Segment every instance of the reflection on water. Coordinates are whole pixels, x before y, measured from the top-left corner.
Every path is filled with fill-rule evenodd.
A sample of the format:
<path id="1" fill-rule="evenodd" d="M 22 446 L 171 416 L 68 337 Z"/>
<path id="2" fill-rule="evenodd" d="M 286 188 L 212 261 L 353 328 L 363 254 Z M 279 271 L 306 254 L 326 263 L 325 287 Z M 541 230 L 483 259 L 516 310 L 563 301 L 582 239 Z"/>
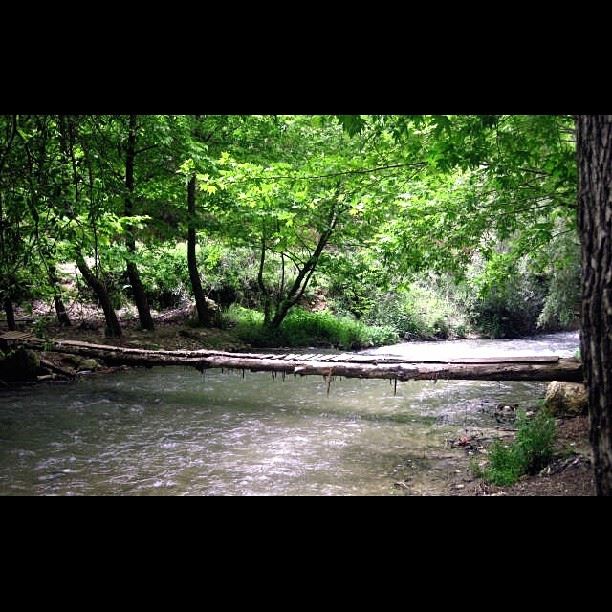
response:
<path id="1" fill-rule="evenodd" d="M 327 398 L 325 381 L 317 377 L 273 379 L 270 374 L 209 372 L 204 376 L 188 368 L 158 368 L 83 379 L 69 386 L 42 386 L 4 392 L 0 395 L 0 495 L 106 495 L 117 494 L 168 495 L 376 495 L 405 494 L 392 486 L 395 481 L 411 479 L 412 492 L 441 493 L 454 466 L 452 452 L 444 447 L 444 440 L 465 426 L 494 426 L 482 408 L 504 402 L 532 403 L 544 395 L 545 383 L 464 382 L 460 381 L 412 382 L 399 383 L 396 397 L 388 381 L 366 380 L 336 380 Z M 440 343 L 426 343 L 427 350 L 439 350 Z"/>

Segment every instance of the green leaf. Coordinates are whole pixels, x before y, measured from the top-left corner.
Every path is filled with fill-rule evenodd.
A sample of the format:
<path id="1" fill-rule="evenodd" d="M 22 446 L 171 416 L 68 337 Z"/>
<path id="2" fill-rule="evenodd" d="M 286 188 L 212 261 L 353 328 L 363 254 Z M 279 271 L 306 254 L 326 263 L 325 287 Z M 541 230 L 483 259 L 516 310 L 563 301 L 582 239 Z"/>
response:
<path id="1" fill-rule="evenodd" d="M 346 132 L 351 136 L 353 136 L 361 132 L 365 125 L 364 121 L 360 115 L 337 115 L 337 117 Z"/>

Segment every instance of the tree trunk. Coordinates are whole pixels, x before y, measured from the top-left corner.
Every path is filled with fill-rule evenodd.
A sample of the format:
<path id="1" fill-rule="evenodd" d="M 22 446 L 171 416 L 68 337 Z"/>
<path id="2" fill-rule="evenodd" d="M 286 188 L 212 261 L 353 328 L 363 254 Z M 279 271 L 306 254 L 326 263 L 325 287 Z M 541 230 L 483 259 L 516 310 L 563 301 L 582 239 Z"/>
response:
<path id="1" fill-rule="evenodd" d="M 134 169 L 136 153 L 137 121 L 137 115 L 129 115 L 129 130 L 126 154 L 125 183 L 126 187 L 125 208 L 124 206 L 125 216 L 133 216 Z M 146 330 L 154 330 L 154 325 L 145 291 L 136 265 L 133 261 L 128 259 L 126 263 L 128 277 L 132 288 L 134 300 L 138 311 L 141 327 Z M 136 252 L 136 243 L 131 226 L 128 226 L 125 242 L 127 250 L 130 256 L 134 256 Z"/>
<path id="2" fill-rule="evenodd" d="M 56 293 L 54 296 L 54 305 L 56 313 L 57 318 L 60 326 L 71 327 L 71 322 L 64 305 L 60 295 Z"/>
<path id="3" fill-rule="evenodd" d="M 71 326 L 71 322 L 67 313 L 61 297 L 59 286 L 59 280 L 56 273 L 55 265 L 51 262 L 48 273 L 49 280 L 54 292 L 54 302 L 56 314 L 59 324 L 67 327 Z"/>
<path id="4" fill-rule="evenodd" d="M 339 219 L 337 212 L 337 200 L 334 200 L 328 213 L 327 220 L 327 228 L 320 235 L 315 250 L 299 272 L 292 286 L 285 297 L 280 300 L 276 307 L 274 315 L 268 326 L 270 329 L 278 329 L 292 308 L 297 304 L 304 294 L 312 277 L 315 272 L 321 256 L 329 241 L 337 225 Z M 338 197 L 339 193 L 335 195 Z"/>
<path id="5" fill-rule="evenodd" d="M 271 317 L 271 297 L 264 280 L 264 271 L 267 247 L 267 241 L 265 223 L 264 221 L 261 244 L 260 261 L 257 280 L 263 303 L 264 311 L 264 326 L 269 328 Z"/>
<path id="6" fill-rule="evenodd" d="M 198 272 L 196 256 L 196 232 L 195 225 L 196 203 L 196 177 L 195 174 L 189 180 L 187 193 L 188 213 L 187 261 L 190 280 L 195 301 L 199 324 L 209 327 L 212 326 L 213 318 L 213 313 L 207 304 L 203 291 L 200 276 Z"/>
<path id="7" fill-rule="evenodd" d="M 103 310 L 106 322 L 106 328 L 105 332 L 107 337 L 115 337 L 120 338 L 122 333 L 119 321 L 113 308 L 106 288 L 99 280 L 87 265 L 83 257 L 79 254 L 76 260 L 76 264 L 79 270 L 88 284 L 94 292 Z"/>
<path id="8" fill-rule="evenodd" d="M 8 296 L 4 301 L 4 309 L 7 317 L 7 321 L 8 329 L 12 331 L 16 331 L 16 327 L 13 308 L 11 300 Z"/>
<path id="9" fill-rule="evenodd" d="M 581 324 L 581 352 L 589 401 L 590 431 L 597 495 L 612 495 L 612 115 L 580 115 L 577 120 L 577 144 L 579 175 L 579 223 L 582 247 L 582 301 Z"/>
<path id="10" fill-rule="evenodd" d="M 574 359 L 550 358 L 547 362 L 540 358 L 515 358 L 522 361 L 512 362 L 507 358 L 499 360 L 485 359 L 481 362 L 475 359 L 459 360 L 452 362 L 403 362 L 378 356 L 367 356 L 351 354 L 330 355 L 296 354 L 267 354 L 230 353 L 220 351 L 150 350 L 116 347 L 75 341 L 26 339 L 20 342 L 22 346 L 98 359 L 111 364 L 151 367 L 185 365 L 201 369 L 218 368 L 285 373 L 301 375 L 340 376 L 349 378 L 388 379 L 401 381 L 414 380 L 464 380 L 557 381 L 578 382 L 582 381 L 582 371 L 580 362 Z"/>

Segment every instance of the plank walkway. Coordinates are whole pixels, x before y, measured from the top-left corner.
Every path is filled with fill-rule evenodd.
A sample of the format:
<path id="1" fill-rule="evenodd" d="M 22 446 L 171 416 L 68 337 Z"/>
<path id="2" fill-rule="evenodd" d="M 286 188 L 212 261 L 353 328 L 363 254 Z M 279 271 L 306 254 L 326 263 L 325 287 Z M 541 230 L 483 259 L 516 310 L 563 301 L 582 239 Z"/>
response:
<path id="1" fill-rule="evenodd" d="M 0 336 L 0 340 L 7 341 L 18 341 L 26 339 L 32 337 L 32 332 L 9 331 L 7 332 L 3 332 Z"/>

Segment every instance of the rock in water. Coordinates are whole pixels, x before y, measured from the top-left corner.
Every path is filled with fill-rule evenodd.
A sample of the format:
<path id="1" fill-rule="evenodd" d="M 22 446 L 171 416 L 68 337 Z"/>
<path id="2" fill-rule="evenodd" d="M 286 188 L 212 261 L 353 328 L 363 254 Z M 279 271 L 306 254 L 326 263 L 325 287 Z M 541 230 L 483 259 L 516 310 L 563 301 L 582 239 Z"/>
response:
<path id="1" fill-rule="evenodd" d="M 77 367 L 77 371 L 81 372 L 82 371 L 95 371 L 101 368 L 101 364 L 97 360 L 93 359 L 83 359 Z"/>
<path id="2" fill-rule="evenodd" d="M 560 417 L 569 416 L 576 416 L 586 414 L 588 407 L 588 396 L 584 384 L 580 383 L 567 383 L 555 381 L 549 384 L 545 398 L 545 409 L 552 415 Z"/>
<path id="3" fill-rule="evenodd" d="M 0 360 L 0 379 L 11 382 L 36 380 L 39 367 L 40 367 L 40 357 L 32 351 L 21 348 L 16 349 Z"/>

